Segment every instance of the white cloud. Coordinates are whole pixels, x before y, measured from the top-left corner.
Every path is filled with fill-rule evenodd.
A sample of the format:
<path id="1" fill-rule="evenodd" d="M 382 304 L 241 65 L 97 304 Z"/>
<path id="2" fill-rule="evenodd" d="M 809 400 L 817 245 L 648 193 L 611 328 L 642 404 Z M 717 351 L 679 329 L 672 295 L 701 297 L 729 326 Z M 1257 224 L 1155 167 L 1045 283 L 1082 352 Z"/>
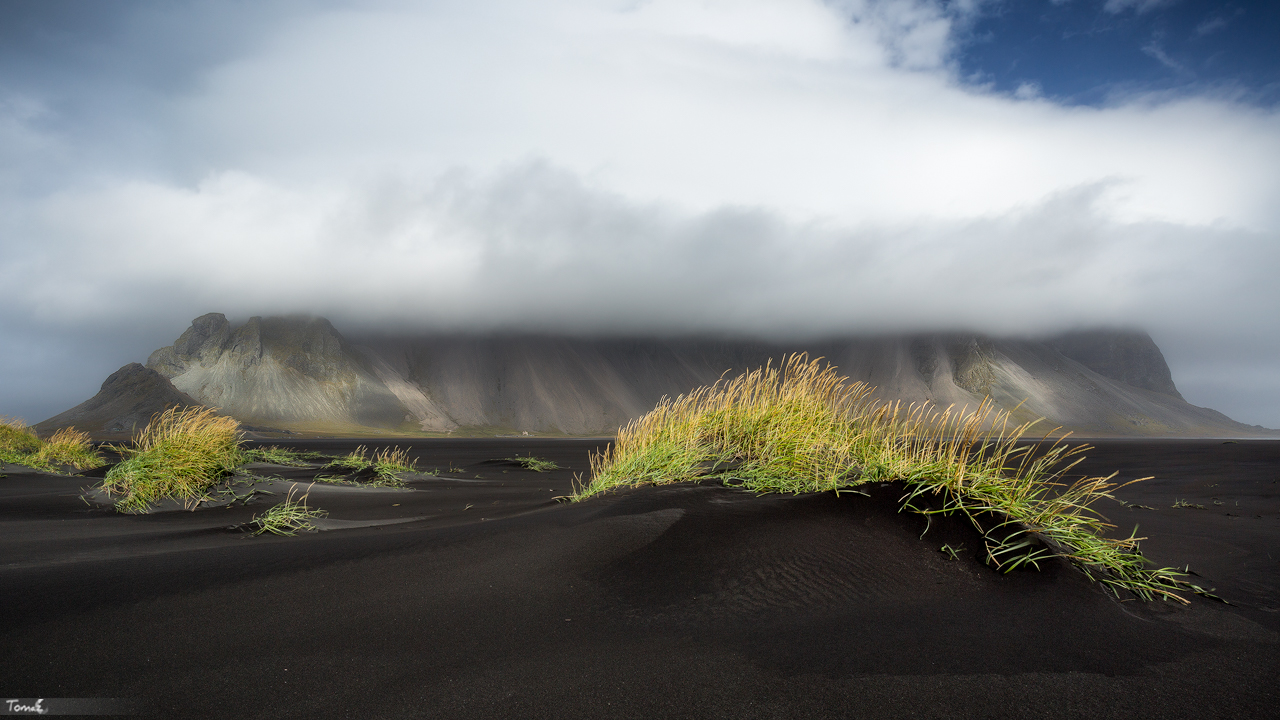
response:
<path id="1" fill-rule="evenodd" d="M 299 193 L 238 172 L 219 175 L 191 191 L 140 183 L 51 199 L 31 221 L 48 245 L 20 260 L 5 285 L 20 288 L 32 311 L 99 324 L 114 316 L 163 317 L 181 306 L 186 316 L 215 308 L 235 314 L 311 311 L 353 321 L 478 328 L 511 327 L 581 330 L 721 329 L 768 333 L 962 326 L 996 332 L 1028 332 L 1091 322 L 1167 325 L 1172 322 L 1221 325 L 1222 302 L 1266 302 L 1266 270 L 1280 265 L 1276 236 L 1228 228 L 1117 221 L 1106 212 L 1107 184 L 1075 188 L 1005 214 L 966 219 L 917 218 L 886 225 L 796 222 L 760 208 L 730 207 L 695 214 L 637 202 L 586 186 L 578 176 L 538 162 L 482 178 L 458 173 L 427 183 L 389 176 L 374 183 L 321 193 Z"/>
<path id="2" fill-rule="evenodd" d="M 1104 7 L 1105 11 L 1113 14 L 1117 14 L 1131 10 L 1136 13 L 1141 14 L 1176 3 L 1179 0 L 1106 0 Z"/>
<path id="3" fill-rule="evenodd" d="M 1137 97 L 1102 108 L 1062 107 L 1029 88 L 1011 98 L 962 85 L 952 66 L 957 35 L 979 6 L 926 0 L 783 0 L 622 2 L 581 0 L 410 3 L 385 0 L 296 16 L 172 95 L 151 99 L 144 115 L 121 102 L 99 116 L 50 120 L 38 99 L 0 101 L 0 155 L 56 178 L 54 193 L 24 170 L 4 176 L 0 189 L 1 275 L 14 311 L 57 325 L 185 321 L 211 309 L 240 315 L 296 311 L 450 326 L 564 329 L 720 329 L 813 331 L 966 326 L 996 332 L 1103 323 L 1138 324 L 1181 338 L 1207 326 L 1247 334 L 1280 299 L 1263 271 L 1280 266 L 1280 114 L 1212 97 Z M 129 127 L 128 144 L 150 143 L 128 164 L 105 160 L 112 127 Z M 1151 2 L 1115 5 L 1141 11 Z"/>
<path id="4" fill-rule="evenodd" d="M 1255 226 L 1273 218 L 1268 161 L 1277 158 L 1276 115 L 1197 98 L 1103 109 L 1065 109 L 1034 98 L 1006 99 L 963 88 L 940 62 L 949 51 L 941 30 L 916 43 L 915 29 L 946 20 L 936 5 L 922 2 L 853 3 L 847 6 L 761 0 L 750 4 L 653 2 L 625 12 L 594 3 L 547 3 L 534 12 L 457 9 L 451 13 L 406 8 L 322 14 L 298 25 L 262 51 L 215 69 L 200 90 L 176 103 L 174 133 L 213 168 L 243 170 L 291 184 L 376 175 L 388 168 L 431 176 L 459 167 L 482 172 L 539 157 L 625 196 L 706 211 L 727 204 L 759 205 L 799 218 L 821 216 L 856 222 L 922 215 L 971 216 L 1009 210 L 1065 188 L 1121 177 L 1128 184 L 1117 214 L 1196 223 L 1224 220 Z M 898 63 L 918 45 L 931 61 Z M 792 23 L 768 21 L 794 8 Z"/>
<path id="5" fill-rule="evenodd" d="M 1179 73 L 1186 73 L 1187 69 L 1182 64 L 1178 62 L 1163 49 L 1162 42 L 1163 38 L 1158 35 L 1150 40 L 1147 44 L 1142 47 L 1143 53 L 1153 58 L 1166 67 Z"/>
<path id="6" fill-rule="evenodd" d="M 1207 36 L 1225 29 L 1229 24 L 1229 20 L 1221 16 L 1217 16 L 1206 20 L 1200 23 L 1195 29 L 1196 36 L 1201 37 Z"/>

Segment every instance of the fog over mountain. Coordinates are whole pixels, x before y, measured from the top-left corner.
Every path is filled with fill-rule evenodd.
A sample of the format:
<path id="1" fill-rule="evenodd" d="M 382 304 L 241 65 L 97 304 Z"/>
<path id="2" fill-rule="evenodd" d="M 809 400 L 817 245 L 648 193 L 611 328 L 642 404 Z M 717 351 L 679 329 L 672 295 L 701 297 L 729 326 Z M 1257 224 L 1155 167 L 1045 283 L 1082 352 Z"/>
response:
<path id="1" fill-rule="evenodd" d="M 0 7 L 0 276 L 7 293 L 0 325 L 0 413 L 40 421 L 90 396 L 113 371 L 172 341 L 195 317 L 217 307 L 238 327 L 254 315 L 321 314 L 339 327 L 392 335 L 523 333 L 591 340 L 625 337 L 746 337 L 779 344 L 830 337 L 930 334 L 1042 337 L 1088 328 L 1141 329 L 1157 342 L 1185 399 L 1245 422 L 1280 427 L 1280 283 L 1280 115 L 1275 108 L 1271 11 L 1251 8 L 1230 17 L 1200 3 L 1119 3 L 1088 0 L 1052 5 L 1036 18 L 986 1 L 854 0 L 418 2 L 406 0 L 126 3 L 12 0 Z M 1088 46 L 1059 42 L 1092 27 Z"/>

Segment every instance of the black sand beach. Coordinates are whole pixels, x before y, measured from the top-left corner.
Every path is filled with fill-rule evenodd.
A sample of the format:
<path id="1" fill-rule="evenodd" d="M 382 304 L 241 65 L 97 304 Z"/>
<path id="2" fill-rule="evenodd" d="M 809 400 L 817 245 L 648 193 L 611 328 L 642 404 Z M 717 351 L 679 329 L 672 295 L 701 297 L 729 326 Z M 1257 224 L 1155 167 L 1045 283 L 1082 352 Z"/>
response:
<path id="1" fill-rule="evenodd" d="M 438 478 L 418 477 L 404 490 L 314 485 L 309 500 L 330 513 L 324 531 L 291 537 L 253 536 L 231 529 L 283 498 L 291 480 L 308 480 L 316 471 L 262 466 L 257 472 L 283 477 L 252 505 L 128 517 L 86 504 L 79 492 L 96 478 L 50 476 L 7 465 L 0 481 L 0 553 L 4 593 L 0 629 L 0 690 L 8 698 L 127 698 L 146 716 L 230 717 L 1021 718 L 1260 718 L 1280 715 L 1280 441 L 1098 441 L 1081 471 L 1154 479 L 1122 489 L 1120 503 L 1099 507 L 1126 535 L 1137 523 L 1147 557 L 1162 565 L 1190 565 L 1191 580 L 1229 603 L 1194 595 L 1190 604 L 1118 602 L 1064 563 L 1004 576 L 978 562 L 979 536 L 962 521 L 926 521 L 898 511 L 899 485 L 865 486 L 870 498 L 855 493 L 760 497 L 708 484 L 644 488 L 572 504 L 558 502 L 602 440 L 501 439 L 297 442 L 285 446 L 338 454 L 359 445 L 412 445 L 420 469 L 439 468 Z M 565 469 L 539 474 L 500 459 L 529 454 L 554 460 Z M 964 547 L 955 561 L 939 549 Z"/>

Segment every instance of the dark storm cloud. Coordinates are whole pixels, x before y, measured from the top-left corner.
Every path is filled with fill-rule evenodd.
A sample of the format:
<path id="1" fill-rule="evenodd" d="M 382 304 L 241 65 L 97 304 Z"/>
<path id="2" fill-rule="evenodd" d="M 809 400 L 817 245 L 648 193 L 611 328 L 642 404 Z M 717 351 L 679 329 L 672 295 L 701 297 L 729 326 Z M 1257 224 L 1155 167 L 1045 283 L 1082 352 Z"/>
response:
<path id="1" fill-rule="evenodd" d="M 1266 273 L 1279 265 L 1280 119 L 1274 111 L 1214 96 L 1141 96 L 1103 108 L 1064 107 L 1027 92 L 1016 98 L 963 84 L 958 73 L 957 40 L 985 5 L 914 0 L 618 3 L 554 0 L 541 3 L 270 3 L 239 6 L 135 4 L 117 15 L 60 18 L 68 3 L 13 25 L 43 30 L 0 53 L 0 224 L 5 254 L 0 279 L 11 292 L 1 411 L 49 415 L 87 397 L 108 372 L 170 341 L 198 314 L 319 313 L 339 324 L 577 332 L 725 332 L 802 335 L 963 327 L 993 333 L 1038 333 L 1098 324 L 1147 327 L 1166 346 L 1187 398 L 1210 405 L 1245 393 L 1213 384 L 1214 362 L 1261 386 L 1277 374 L 1275 333 L 1261 333 L 1280 299 Z M 1254 404 L 1238 419 L 1280 425 L 1280 417 Z M 47 377 L 80 378 L 60 396 Z"/>

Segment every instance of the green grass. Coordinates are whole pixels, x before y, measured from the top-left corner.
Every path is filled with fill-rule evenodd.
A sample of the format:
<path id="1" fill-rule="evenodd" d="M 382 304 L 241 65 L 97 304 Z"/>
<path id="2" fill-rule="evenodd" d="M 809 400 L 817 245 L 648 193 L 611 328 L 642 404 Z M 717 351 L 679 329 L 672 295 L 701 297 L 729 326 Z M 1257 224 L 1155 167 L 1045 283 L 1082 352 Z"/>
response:
<path id="1" fill-rule="evenodd" d="M 71 428 L 59 429 L 49 440 L 41 440 L 32 429 L 20 420 L 0 417 L 0 462 L 23 465 L 35 469 L 54 473 L 59 467 L 69 466 L 78 470 L 101 467 L 105 462 L 99 453 L 92 448 L 87 434 Z"/>
<path id="2" fill-rule="evenodd" d="M 243 451 L 243 463 L 256 462 L 295 467 L 306 467 L 314 463 L 334 459 L 329 456 L 313 451 L 295 451 L 275 446 L 265 446 Z"/>
<path id="3" fill-rule="evenodd" d="M 343 475 L 318 475 L 312 478 L 312 482 L 318 482 L 328 484 L 351 485 L 355 486 L 362 485 L 360 482 L 350 479 Z"/>
<path id="4" fill-rule="evenodd" d="M 410 460 L 407 452 L 412 448 L 402 449 L 395 447 L 378 451 L 370 456 L 365 446 L 361 445 L 347 455 L 336 458 L 326 465 L 324 469 L 339 469 L 351 473 L 361 473 L 372 470 L 372 477 L 368 480 L 360 482 L 364 485 L 378 487 L 404 487 L 399 474 L 415 472 L 416 461 Z"/>
<path id="5" fill-rule="evenodd" d="M 78 470 L 101 467 L 105 462 L 101 455 L 91 446 L 88 434 L 69 427 L 58 430 L 48 440 L 44 441 L 34 457 L 35 462 L 50 466 L 69 466 Z"/>
<path id="6" fill-rule="evenodd" d="M 144 512 L 157 501 L 167 498 L 178 500 L 189 509 L 208 497 L 213 486 L 232 473 L 243 460 L 240 445 L 239 423 L 233 418 L 215 415 L 212 408 L 196 407 L 182 409 L 175 407 L 153 417 L 147 426 L 134 437 L 131 445 L 113 447 L 124 459 L 107 473 L 101 486 L 108 494 L 121 497 L 114 503 L 118 511 L 132 513 Z"/>
<path id="7" fill-rule="evenodd" d="M 553 470 L 560 469 L 559 465 L 553 461 L 535 457 L 531 455 L 524 457 L 518 457 L 504 458 L 504 460 L 516 463 L 528 470 L 539 472 L 547 472 Z"/>
<path id="8" fill-rule="evenodd" d="M 347 455 L 335 457 L 324 467 L 327 469 L 340 469 L 349 472 L 360 472 L 369 469 L 373 464 L 371 459 L 367 457 L 367 450 L 365 446 L 361 445 Z"/>
<path id="9" fill-rule="evenodd" d="M 306 503 L 310 490 L 294 501 L 295 486 L 289 493 L 285 501 L 272 507 L 263 513 L 253 517 L 252 524 L 259 526 L 252 532 L 253 536 L 268 533 L 290 537 L 300 531 L 310 531 L 315 529 L 312 520 L 326 516 L 327 512 L 323 510 L 310 508 Z"/>
<path id="10" fill-rule="evenodd" d="M 33 430 L 20 420 L 9 418 L 0 418 L 0 461 L 8 463 L 20 464 L 39 450 L 41 442 Z"/>
<path id="11" fill-rule="evenodd" d="M 984 534 L 986 561 L 1005 571 L 1037 563 L 1052 554 L 1060 555 L 1114 592 L 1127 591 L 1147 600 L 1158 597 L 1186 602 L 1175 592 L 1185 585 L 1174 568 L 1150 568 L 1138 549 L 1138 537 L 1110 538 L 1104 534 L 1113 527 L 1091 506 L 1117 488 L 1112 476 L 1065 480 L 1089 446 L 1068 447 L 1063 436 L 1050 442 L 1051 431 L 1036 445 L 1020 443 L 1034 423 L 1011 426 L 1009 412 L 995 411 L 989 400 L 972 412 L 874 401 L 867 385 L 836 376 L 835 368 L 801 354 L 788 357 L 780 367 L 770 365 L 674 399 L 663 398 L 652 412 L 627 424 L 607 451 L 591 456 L 591 480 L 579 487 L 575 501 L 615 488 L 712 479 L 751 491 L 792 493 L 846 490 L 867 482 L 901 481 L 907 488 L 903 507 L 927 515 L 964 515 Z"/>

